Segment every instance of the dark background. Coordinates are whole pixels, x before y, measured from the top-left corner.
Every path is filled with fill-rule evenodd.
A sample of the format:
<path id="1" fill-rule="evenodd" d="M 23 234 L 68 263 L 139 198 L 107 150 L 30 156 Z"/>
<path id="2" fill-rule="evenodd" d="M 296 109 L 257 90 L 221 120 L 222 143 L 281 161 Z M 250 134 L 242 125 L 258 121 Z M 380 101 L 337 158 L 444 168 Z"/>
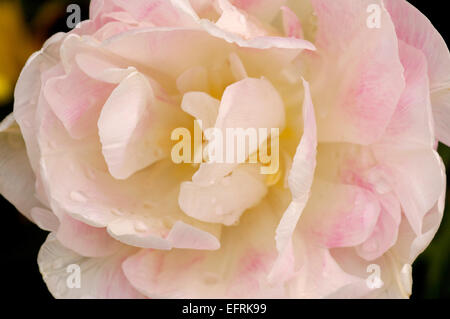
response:
<path id="1" fill-rule="evenodd" d="M 0 262 L 2 278 L 0 280 L 2 289 L 11 298 L 17 298 L 48 299 L 52 298 L 47 289 L 38 270 L 37 261 L 37 255 L 40 247 L 47 236 L 47 232 L 43 231 L 23 217 L 10 203 L 0 196 L 0 209 L 2 228 L 0 241 L 2 249 L 2 258 Z M 446 208 L 444 219 L 436 236 L 429 247 L 416 261 L 413 266 L 413 277 L 414 281 L 412 299 L 437 298 L 450 298 L 450 264 L 449 260 L 450 242 L 450 204 L 447 192 Z M 29 36 L 29 42 L 33 44 L 33 49 L 38 50 L 45 39 L 59 31 L 69 31 L 66 25 L 66 20 L 69 14 L 66 10 L 67 5 L 71 3 L 79 4 L 82 10 L 82 20 L 88 18 L 89 1 L 85 0 L 71 1 L 57 0 L 17 0 L 23 15 L 21 23 Z M 410 0 L 410 2 L 426 15 L 449 44 L 449 22 L 448 13 L 442 1 Z M 0 101 L 0 121 L 12 111 L 13 102 L 10 98 L 5 101 Z M 26 45 L 13 37 L 7 40 L 1 38 L 0 32 L 0 46 L 10 45 L 19 51 Z M 440 144 L 439 151 L 448 170 L 450 166 L 450 148 Z M 22 59 L 18 63 L 17 73 L 26 61 Z M 0 54 L 0 75 L 2 71 L 1 64 L 4 59 Z M 2 10 L 1 3 L 8 0 L 0 0 L 0 10 Z M 447 175 L 447 185 L 449 179 Z"/>

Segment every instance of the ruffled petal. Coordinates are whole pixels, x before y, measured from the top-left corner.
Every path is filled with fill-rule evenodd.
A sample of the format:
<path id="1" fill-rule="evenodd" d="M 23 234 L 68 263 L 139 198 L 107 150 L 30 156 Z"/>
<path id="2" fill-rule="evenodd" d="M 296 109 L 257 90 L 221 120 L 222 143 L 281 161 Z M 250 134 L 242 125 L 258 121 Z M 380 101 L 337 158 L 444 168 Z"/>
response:
<path id="1" fill-rule="evenodd" d="M 44 88 L 44 95 L 53 111 L 63 124 L 73 138 L 80 139 L 95 133 L 97 128 L 96 123 L 103 105 L 114 87 L 110 84 L 94 80 L 83 73 L 77 66 L 73 66 L 69 74 L 53 78 L 47 81 Z"/>
<path id="2" fill-rule="evenodd" d="M 285 4 L 286 0 L 231 0 L 233 5 L 250 14 L 254 16 L 264 22 L 269 23 L 272 21 L 279 12 L 283 4 Z"/>
<path id="3" fill-rule="evenodd" d="M 31 214 L 30 214 L 33 221 L 42 229 L 50 232 L 55 231 L 57 230 L 60 224 L 59 220 L 58 220 L 57 216 L 47 209 L 36 207 L 35 207 L 31 209 Z"/>
<path id="4" fill-rule="evenodd" d="M 381 137 L 396 107 L 404 87 L 403 70 L 399 57 L 397 39 L 394 27 L 389 15 L 382 5 L 381 1 L 363 0 L 339 1 L 311 0 L 318 18 L 318 28 L 316 38 L 317 53 L 305 57 L 305 62 L 309 69 L 309 75 L 305 77 L 310 83 L 317 113 L 319 132 L 319 141 L 330 142 L 347 142 L 367 145 L 376 141 Z M 376 2 L 381 8 L 380 28 L 368 28 L 366 10 L 369 5 Z"/>
<path id="5" fill-rule="evenodd" d="M 268 30 L 267 30 L 260 24 L 258 20 L 248 15 L 234 6 L 227 0 L 218 0 L 218 4 L 221 10 L 222 10 L 222 14 L 215 24 L 220 28 L 229 32 L 237 34 L 241 36 L 246 39 L 249 39 L 254 37 L 265 36 L 269 34 Z"/>
<path id="6" fill-rule="evenodd" d="M 423 149 L 403 150 L 397 145 L 392 145 L 388 146 L 374 146 L 374 152 L 376 157 L 379 162 L 384 164 L 389 170 L 393 181 L 394 181 L 393 188 L 402 206 L 403 211 L 413 229 L 417 234 L 421 234 L 423 225 L 423 220 L 425 215 L 437 202 L 445 186 L 445 174 L 441 168 L 441 160 L 438 154 L 432 149 Z"/>
<path id="7" fill-rule="evenodd" d="M 310 191 L 313 181 L 316 162 L 317 132 L 315 116 L 308 83 L 303 80 L 305 95 L 303 105 L 303 111 L 304 131 L 303 136 L 295 154 L 291 168 L 289 172 L 288 183 L 293 199 L 288 208 L 284 213 L 276 232 L 277 249 L 279 253 L 279 257 L 271 274 L 271 280 L 278 281 L 280 276 L 287 280 L 294 274 L 294 254 L 293 250 L 292 237 L 298 221 L 308 200 Z"/>
<path id="8" fill-rule="evenodd" d="M 380 201 L 381 211 L 377 223 L 371 236 L 362 244 L 356 247 L 357 254 L 366 260 L 371 261 L 380 257 L 392 247 L 396 243 L 398 236 L 401 217 L 401 210 L 399 201 L 394 194 L 391 193 L 387 194 L 380 195 Z"/>
<path id="9" fill-rule="evenodd" d="M 363 243 L 370 237 L 374 230 L 378 220 L 380 212 L 380 205 L 378 200 L 372 192 L 360 187 L 354 185 L 329 183 L 318 180 L 314 184 L 311 193 L 311 197 L 302 216 L 300 225 L 301 231 L 310 236 L 318 243 L 326 248 L 347 247 L 356 246 Z M 326 201 L 322 200 L 326 197 Z"/>
<path id="10" fill-rule="evenodd" d="M 386 0 L 385 5 L 390 14 L 395 25 L 398 38 L 408 44 L 422 51 L 426 58 L 428 66 L 428 70 L 431 92 L 431 97 L 433 108 L 434 119 L 436 123 L 436 134 L 438 139 L 450 146 L 450 129 L 449 125 L 450 109 L 450 54 L 445 41 L 429 20 L 418 10 L 406 1 L 402 0 Z"/>
<path id="11" fill-rule="evenodd" d="M 200 251 L 174 250 L 170 251 L 142 250 L 137 254 L 128 258 L 123 265 L 126 276 L 135 288 L 150 298 L 269 298 L 286 296 L 286 291 L 282 285 L 270 285 L 267 280 L 267 274 L 274 260 L 276 253 L 273 237 L 278 217 L 272 206 L 266 201 L 257 206 L 242 217 L 238 226 L 225 228 L 223 231 L 220 249 L 212 252 Z"/>
<path id="12" fill-rule="evenodd" d="M 284 6 L 282 7 L 281 8 L 282 12 L 283 26 L 284 32 L 287 37 L 304 38 L 303 29 L 301 24 L 297 16 L 289 7 Z"/>
<path id="13" fill-rule="evenodd" d="M 343 268 L 336 260 L 329 250 L 311 243 L 304 239 L 302 244 L 298 246 L 298 250 L 297 254 L 300 255 L 301 262 L 301 266 L 296 277 L 292 280 L 290 289 L 296 292 L 296 298 L 329 298 L 334 299 L 347 298 L 360 298 L 366 295 L 370 291 L 368 287 L 365 279 L 355 275 Z"/>
<path id="14" fill-rule="evenodd" d="M 169 139 L 170 133 L 174 128 L 183 125 L 182 121 L 176 124 L 176 113 L 183 114 L 173 105 L 165 103 L 157 99 L 150 84 L 142 74 L 134 72 L 121 82 L 108 99 L 102 109 L 98 122 L 98 130 L 102 146 L 102 151 L 111 174 L 116 179 L 126 179 L 136 172 L 169 155 L 170 151 L 169 143 L 163 143 Z"/>
<path id="15" fill-rule="evenodd" d="M 28 60 L 22 71 L 15 88 L 14 99 L 14 117 L 20 127 L 26 146 L 29 159 L 34 172 L 37 173 L 39 164 L 39 150 L 37 138 L 37 128 L 35 124 L 37 103 L 39 98 L 42 84 L 41 73 L 51 68 L 56 64 L 59 58 L 59 53 L 60 45 L 65 35 L 62 33 L 57 33 L 45 42 L 41 50 L 33 54 Z"/>
<path id="16" fill-rule="evenodd" d="M 170 1 L 162 0 L 137 0 L 133 1 L 119 0 L 113 0 L 114 4 L 118 7 L 128 12 L 138 21 L 149 22 L 155 26 L 174 27 L 195 27 L 196 25 L 195 21 L 189 16 L 172 5 Z"/>
<path id="17" fill-rule="evenodd" d="M 391 144 L 402 145 L 403 148 L 433 148 L 435 143 L 434 136 L 434 125 L 430 99 L 429 82 L 427 72 L 427 63 L 424 56 L 420 51 L 409 45 L 399 40 L 400 55 L 401 61 L 405 70 L 404 74 L 406 85 L 396 109 L 383 136 L 378 144 Z"/>
<path id="18" fill-rule="evenodd" d="M 59 219 L 59 226 L 55 234 L 57 240 L 64 246 L 85 257 L 102 257 L 111 255 L 117 252 L 122 246 L 120 243 L 109 236 L 105 228 L 96 228 L 88 225 L 73 218 L 66 214 L 63 214 Z"/>

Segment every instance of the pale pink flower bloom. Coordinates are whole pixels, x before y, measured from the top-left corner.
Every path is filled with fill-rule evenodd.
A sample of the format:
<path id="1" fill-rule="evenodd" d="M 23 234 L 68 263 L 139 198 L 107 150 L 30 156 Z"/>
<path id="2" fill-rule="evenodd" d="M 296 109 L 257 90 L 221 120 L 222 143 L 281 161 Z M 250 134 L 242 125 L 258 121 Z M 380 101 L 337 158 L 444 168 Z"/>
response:
<path id="1" fill-rule="evenodd" d="M 28 61 L 16 86 L 14 113 L 0 124 L 0 192 L 39 227 L 51 231 L 38 256 L 39 268 L 51 293 L 59 298 L 227 298 L 408 297 L 411 293 L 411 264 L 430 243 L 442 220 L 445 192 L 445 170 L 436 150 L 437 140 L 450 145 L 450 54 L 444 41 L 426 17 L 404 0 L 95 0 L 91 2 L 90 18 L 71 32 L 54 34 Z M 259 173 L 260 164 L 176 164 L 172 162 L 170 133 L 177 127 L 191 127 L 194 119 L 202 120 L 206 128 L 280 128 L 280 170 L 268 177 Z M 70 289 L 66 284 L 66 266 L 77 263 L 81 268 L 81 289 Z M 383 285 L 377 288 L 368 285 L 368 265 L 378 264 Z M 375 4 L 379 10 L 378 26 L 368 26 L 368 6 Z"/>

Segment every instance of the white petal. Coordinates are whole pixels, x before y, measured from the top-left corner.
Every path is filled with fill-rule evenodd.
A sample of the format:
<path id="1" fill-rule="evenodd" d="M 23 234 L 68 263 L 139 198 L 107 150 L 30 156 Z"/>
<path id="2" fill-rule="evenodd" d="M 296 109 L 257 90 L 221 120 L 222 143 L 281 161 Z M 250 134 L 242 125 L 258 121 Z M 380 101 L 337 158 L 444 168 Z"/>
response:
<path id="1" fill-rule="evenodd" d="M 124 258 L 128 255 L 133 253 L 133 250 L 126 250 L 106 258 L 89 258 L 83 257 L 68 249 L 61 245 L 51 233 L 40 250 L 38 257 L 39 268 L 45 282 L 52 295 L 56 298 L 71 299 L 86 298 L 90 299 L 95 298 L 101 299 L 110 298 L 143 298 L 129 283 L 123 273 L 121 265 Z M 77 281 L 70 281 L 78 274 L 75 269 L 79 269 L 80 281 L 80 287 L 72 286 Z"/>
<path id="2" fill-rule="evenodd" d="M 303 108 L 304 133 L 294 157 L 292 166 L 289 172 L 288 183 L 293 199 L 288 208 L 284 213 L 276 232 L 277 249 L 280 255 L 276 265 L 279 267 L 273 269 L 271 275 L 271 280 L 280 280 L 276 276 L 282 276 L 287 279 L 294 274 L 293 264 L 289 265 L 294 256 L 292 241 L 292 237 L 298 221 L 308 200 L 310 191 L 312 185 L 316 163 L 317 132 L 315 116 L 308 83 L 303 80 L 305 94 Z"/>
<path id="3" fill-rule="evenodd" d="M 112 176 L 118 179 L 125 179 L 138 171 L 167 156 L 170 151 L 168 142 L 171 130 L 177 126 L 173 124 L 175 120 L 173 114 L 177 111 L 174 106 L 161 103 L 156 97 L 151 86 L 142 74 L 135 72 L 124 79 L 111 95 L 103 107 L 98 123 L 100 137 L 102 145 L 102 151 Z"/>
<path id="4" fill-rule="evenodd" d="M 260 175 L 258 166 L 248 168 L 244 166 L 239 166 L 233 170 L 230 176 L 224 177 L 216 183 L 211 185 L 206 186 L 200 185 L 194 182 L 185 182 L 181 184 L 179 199 L 179 204 L 181 208 L 187 215 L 202 221 L 207 222 L 222 223 L 226 225 L 231 225 L 237 222 L 244 211 L 249 208 L 257 204 L 267 193 L 267 187 L 264 182 L 262 175 Z"/>
<path id="5" fill-rule="evenodd" d="M 204 130 L 211 127 L 214 127 L 218 113 L 220 102 L 212 97 L 206 93 L 200 92 L 189 92 L 184 94 L 181 106 L 182 110 L 194 117 L 198 120 L 202 121 L 202 129 Z"/>
<path id="6" fill-rule="evenodd" d="M 43 229 L 47 231 L 56 231 L 58 228 L 60 223 L 59 222 L 58 218 L 50 211 L 49 210 L 37 207 L 35 207 L 31 209 L 31 217 L 34 222 L 42 229 Z"/>

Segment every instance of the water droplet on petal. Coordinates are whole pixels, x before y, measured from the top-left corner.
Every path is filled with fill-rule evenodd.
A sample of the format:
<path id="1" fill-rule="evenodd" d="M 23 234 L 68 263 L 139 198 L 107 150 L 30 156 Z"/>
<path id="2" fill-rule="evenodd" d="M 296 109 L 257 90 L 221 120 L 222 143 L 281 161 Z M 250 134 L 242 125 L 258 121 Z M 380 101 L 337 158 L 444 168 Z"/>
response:
<path id="1" fill-rule="evenodd" d="M 118 216 L 122 216 L 125 214 L 119 209 L 113 208 L 112 210 L 111 208 L 111 212 L 115 215 Z"/>
<path id="2" fill-rule="evenodd" d="M 147 225 L 141 221 L 137 221 L 134 223 L 134 227 L 137 232 L 146 232 L 148 229 Z"/>

